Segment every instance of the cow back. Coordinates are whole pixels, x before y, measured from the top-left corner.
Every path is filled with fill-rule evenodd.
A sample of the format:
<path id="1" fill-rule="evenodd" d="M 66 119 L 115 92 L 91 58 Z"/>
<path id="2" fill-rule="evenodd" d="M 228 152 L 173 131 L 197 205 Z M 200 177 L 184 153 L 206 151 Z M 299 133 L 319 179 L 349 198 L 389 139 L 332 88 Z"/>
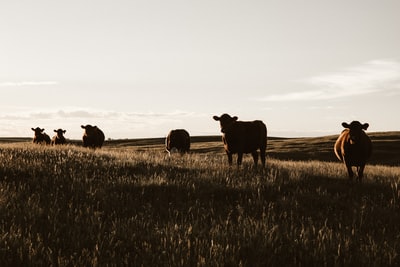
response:
<path id="1" fill-rule="evenodd" d="M 363 131 L 360 133 L 360 138 L 357 142 L 352 144 L 350 138 L 350 129 L 344 129 L 336 141 L 334 146 L 334 150 L 335 154 L 339 160 L 344 161 L 346 157 L 346 159 L 351 165 L 355 166 L 359 166 L 365 164 L 370 157 L 372 153 L 372 143 L 368 135 Z"/>
<path id="2" fill-rule="evenodd" d="M 83 136 L 83 142 L 85 147 L 93 147 L 93 148 L 97 147 L 101 148 L 104 142 L 105 138 L 103 131 L 98 128 L 96 128 L 93 132 L 89 134 L 86 131 L 85 134 Z"/>
<path id="3" fill-rule="evenodd" d="M 243 122 L 245 121 L 236 121 L 232 126 L 229 131 L 223 134 L 223 138 L 225 150 L 231 153 L 236 153 L 240 152 L 245 153 L 250 153 L 259 149 L 265 150 L 266 146 L 267 132 L 265 124 L 261 121 Z"/>
<path id="4" fill-rule="evenodd" d="M 45 133 L 39 133 L 41 134 L 37 134 L 34 136 L 33 143 L 43 143 L 50 144 L 51 140 L 49 136 Z"/>
<path id="5" fill-rule="evenodd" d="M 175 130 L 171 130 L 166 138 L 166 150 L 169 151 L 173 148 L 175 148 L 179 151 L 184 152 L 188 152 L 190 149 L 190 136 L 188 132 L 186 130 L 182 129 L 177 129 Z"/>
<path id="6" fill-rule="evenodd" d="M 52 144 L 65 144 L 66 142 L 66 140 L 64 136 L 58 137 L 60 136 L 57 135 L 53 136 L 53 137 L 51 141 Z"/>

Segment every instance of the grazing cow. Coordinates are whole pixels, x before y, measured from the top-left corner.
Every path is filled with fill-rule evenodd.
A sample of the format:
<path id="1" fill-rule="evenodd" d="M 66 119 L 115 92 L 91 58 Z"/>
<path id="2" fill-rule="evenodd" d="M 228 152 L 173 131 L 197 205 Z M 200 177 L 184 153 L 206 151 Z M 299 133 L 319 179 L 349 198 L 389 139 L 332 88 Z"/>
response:
<path id="1" fill-rule="evenodd" d="M 358 121 L 354 121 L 349 124 L 344 122 L 341 125 L 345 128 L 340 135 L 337 140 L 334 146 L 334 151 L 338 159 L 344 162 L 347 168 L 348 174 L 350 179 L 352 179 L 354 175 L 352 168 L 354 165 L 357 169 L 358 180 L 361 182 L 363 175 L 364 169 L 367 161 L 370 157 L 372 152 L 372 144 L 370 139 L 364 131 L 369 127 L 369 123 L 362 124 Z"/>
<path id="2" fill-rule="evenodd" d="M 101 148 L 104 142 L 105 138 L 105 136 L 103 132 L 96 126 L 86 125 L 87 126 L 81 125 L 81 128 L 85 129 L 85 131 L 83 137 L 83 146 L 95 149 L 96 148 Z"/>
<path id="3" fill-rule="evenodd" d="M 33 143 L 39 144 L 41 143 L 50 144 L 51 141 L 49 136 L 45 133 L 44 132 L 45 129 L 42 129 L 38 127 L 36 128 L 31 128 L 34 133 Z"/>
<path id="4" fill-rule="evenodd" d="M 232 155 L 238 153 L 237 163 L 238 167 L 242 162 L 243 153 L 251 153 L 253 157 L 255 166 L 258 162 L 258 149 L 260 150 L 261 162 L 265 167 L 267 139 L 267 129 L 265 124 L 261 120 L 249 121 L 237 121 L 239 117 L 232 117 L 228 114 L 224 114 L 219 117 L 214 115 L 213 119 L 220 122 L 221 132 L 223 133 L 222 138 L 228 158 L 229 165 L 232 165 Z"/>
<path id="5" fill-rule="evenodd" d="M 51 141 L 52 146 L 53 145 L 64 144 L 66 143 L 66 140 L 63 134 L 65 134 L 66 130 L 58 129 L 59 130 L 55 130 L 53 131 L 57 134 L 55 135 L 54 135 Z"/>
<path id="6" fill-rule="evenodd" d="M 188 132 L 186 130 L 182 129 L 174 129 L 176 130 L 171 130 L 167 136 L 165 142 L 166 149 L 170 155 L 172 149 L 177 149 L 180 153 L 184 153 L 189 152 L 190 148 L 190 136 Z"/>

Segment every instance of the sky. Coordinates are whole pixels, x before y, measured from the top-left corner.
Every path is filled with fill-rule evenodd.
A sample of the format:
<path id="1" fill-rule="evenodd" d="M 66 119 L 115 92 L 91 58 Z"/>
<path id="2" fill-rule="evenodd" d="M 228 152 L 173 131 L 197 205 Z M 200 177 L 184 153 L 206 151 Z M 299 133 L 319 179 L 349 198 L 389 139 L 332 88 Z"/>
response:
<path id="1" fill-rule="evenodd" d="M 66 1 L 40 0 L 33 1 L 3 0 L 0 5 L 0 137 L 33 137 L 31 128 L 41 127 L 51 136 L 57 128 L 67 129 L 66 138 L 80 139 L 83 133 L 82 124 L 96 125 L 104 131 L 107 139 L 165 137 L 170 129 L 185 128 L 192 135 L 220 135 L 219 125 L 211 116 L 227 113 L 242 120 L 262 120 L 266 123 L 269 136 L 291 137 L 320 136 L 341 133 L 341 123 L 357 120 L 371 124 L 368 132 L 400 130 L 400 0 L 341 0 L 335 1 L 315 0 L 295 1 L 279 0 L 247 1 L 193 0 L 126 0 L 70 0 Z"/>

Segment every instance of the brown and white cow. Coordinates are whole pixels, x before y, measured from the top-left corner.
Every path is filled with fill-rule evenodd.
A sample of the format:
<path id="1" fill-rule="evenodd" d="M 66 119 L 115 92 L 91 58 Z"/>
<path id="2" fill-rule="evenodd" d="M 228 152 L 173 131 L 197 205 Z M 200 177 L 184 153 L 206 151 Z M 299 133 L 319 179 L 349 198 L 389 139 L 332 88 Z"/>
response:
<path id="1" fill-rule="evenodd" d="M 165 142 L 166 150 L 171 154 L 171 150 L 175 149 L 181 153 L 184 153 L 189 152 L 190 148 L 190 136 L 188 132 L 184 129 L 174 129 L 176 130 L 171 130 L 167 136 Z"/>
<path id="2" fill-rule="evenodd" d="M 38 127 L 34 128 L 31 128 L 34 133 L 33 143 L 39 144 L 41 143 L 46 144 L 50 144 L 51 141 L 49 136 L 45 133 L 44 132 L 45 129 L 42 129 Z"/>
<path id="3" fill-rule="evenodd" d="M 66 130 L 60 129 L 56 130 L 53 131 L 57 134 L 55 135 L 54 135 L 51 141 L 51 144 L 54 145 L 62 144 L 66 144 L 66 140 L 64 136 L 64 135 L 66 132 Z"/>
<path id="4" fill-rule="evenodd" d="M 352 179 L 354 175 L 352 168 L 354 165 L 357 169 L 358 180 L 361 181 L 366 163 L 370 157 L 372 152 L 372 143 L 369 137 L 364 131 L 369 127 L 368 123 L 361 124 L 359 121 L 353 121 L 349 124 L 343 121 L 342 126 L 345 128 L 340 135 L 335 143 L 334 147 L 334 151 L 338 159 L 344 162 L 347 168 L 349 178 Z"/>
<path id="5" fill-rule="evenodd" d="M 227 155 L 229 164 L 232 165 L 232 155 L 238 153 L 237 163 L 238 167 L 242 162 L 243 153 L 251 153 L 253 157 L 255 166 L 258 162 L 258 150 L 260 150 L 261 162 L 265 167 L 267 139 L 267 129 L 265 124 L 261 120 L 249 121 L 239 121 L 237 116 L 232 117 L 228 114 L 224 114 L 219 117 L 214 115 L 213 119 L 220 122 L 221 131 L 223 135 L 222 138 Z"/>
<path id="6" fill-rule="evenodd" d="M 100 130 L 97 126 L 87 125 L 86 126 L 82 125 L 81 124 L 81 128 L 85 129 L 85 131 L 82 140 L 83 138 L 83 145 L 84 147 L 95 148 L 101 148 L 104 142 L 105 138 L 105 136 L 102 130 Z"/>

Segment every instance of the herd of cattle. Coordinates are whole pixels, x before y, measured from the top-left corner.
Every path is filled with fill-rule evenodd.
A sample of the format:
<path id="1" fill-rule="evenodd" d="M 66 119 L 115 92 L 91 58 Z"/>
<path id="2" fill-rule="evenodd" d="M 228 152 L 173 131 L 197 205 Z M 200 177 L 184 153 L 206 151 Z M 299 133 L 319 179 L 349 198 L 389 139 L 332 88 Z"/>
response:
<path id="1" fill-rule="evenodd" d="M 104 132 L 96 126 L 86 125 L 87 126 L 82 125 L 81 128 L 85 129 L 82 140 L 83 140 L 83 146 L 91 148 L 101 148 L 104 142 L 105 138 Z M 40 144 L 46 144 L 59 145 L 66 144 L 66 140 L 64 136 L 67 130 L 59 129 L 54 131 L 56 134 L 50 139 L 49 135 L 46 134 L 42 128 L 36 127 L 38 128 L 31 128 L 34 133 L 33 143 Z"/>
<path id="2" fill-rule="evenodd" d="M 226 113 L 220 116 L 213 116 L 214 120 L 219 121 L 222 134 L 222 139 L 227 156 L 229 165 L 232 165 L 233 154 L 237 154 L 237 166 L 241 165 L 243 154 L 251 154 L 256 166 L 258 163 L 258 150 L 260 151 L 261 163 L 263 167 L 265 166 L 267 141 L 267 127 L 261 120 L 249 121 L 239 121 L 237 116 L 232 117 Z M 372 143 L 365 131 L 369 127 L 368 123 L 362 124 L 358 121 L 354 121 L 349 124 L 344 122 L 341 124 L 345 128 L 341 133 L 334 145 L 334 152 L 339 160 L 344 162 L 348 172 L 349 178 L 352 179 L 354 175 L 352 167 L 357 167 L 357 179 L 361 182 L 366 162 L 370 158 L 372 150 Z M 169 154 L 173 149 L 183 153 L 189 152 L 190 148 L 190 135 L 185 129 L 176 129 L 169 132 L 165 141 L 165 147 Z M 96 126 L 88 125 L 80 127 L 85 130 L 82 138 L 84 147 L 94 148 L 101 148 L 104 142 L 105 138 L 103 131 Z M 31 128 L 34 132 L 33 143 L 42 143 L 55 145 L 67 143 L 64 135 L 66 131 L 62 129 L 54 130 L 55 134 L 52 139 L 40 128 Z"/>

